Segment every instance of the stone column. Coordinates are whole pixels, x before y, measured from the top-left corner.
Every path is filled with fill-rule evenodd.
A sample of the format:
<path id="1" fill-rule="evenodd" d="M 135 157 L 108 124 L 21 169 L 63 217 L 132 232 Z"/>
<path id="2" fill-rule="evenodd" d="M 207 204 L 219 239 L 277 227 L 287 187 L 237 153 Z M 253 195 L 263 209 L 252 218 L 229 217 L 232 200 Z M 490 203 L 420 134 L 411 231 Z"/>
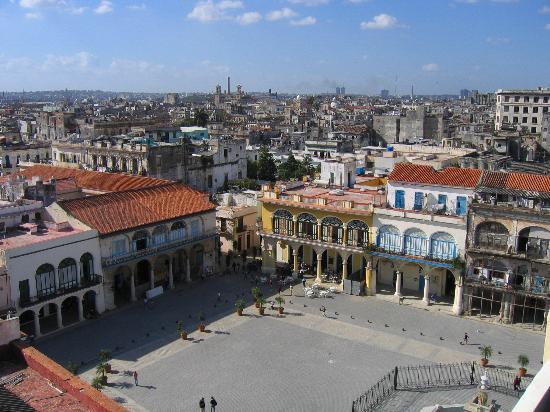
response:
<path id="1" fill-rule="evenodd" d="M 342 261 L 342 281 L 346 279 L 347 279 L 348 273 L 347 256 L 343 256 Z"/>
<path id="2" fill-rule="evenodd" d="M 84 320 L 83 311 L 83 305 L 82 298 L 78 297 L 77 296 L 78 300 L 78 317 L 79 321 L 83 321 Z M 97 299 L 97 296 L 96 297 Z"/>
<path id="3" fill-rule="evenodd" d="M 169 261 L 168 274 L 169 287 L 170 289 L 174 289 L 174 283 L 173 270 L 173 266 L 172 257 L 169 257 Z"/>
<path id="4" fill-rule="evenodd" d="M 57 325 L 58 329 L 64 328 L 63 327 L 62 318 L 62 314 L 61 305 L 59 302 L 56 307 L 57 310 L 56 311 Z"/>
<path id="5" fill-rule="evenodd" d="M 396 278 L 395 291 L 394 296 L 399 297 L 401 297 L 402 296 L 401 291 L 401 276 L 402 276 L 401 272 L 397 270 L 396 273 Z"/>
<path id="6" fill-rule="evenodd" d="M 298 250 L 295 248 L 293 248 L 293 270 L 296 275 L 299 271 L 298 258 Z"/>
<path id="7" fill-rule="evenodd" d="M 343 245 L 347 245 L 347 224 L 344 223 L 343 226 Z"/>
<path id="8" fill-rule="evenodd" d="M 460 280 L 455 286 L 455 293 L 453 305 L 453 313 L 458 316 L 462 315 L 463 309 L 463 287 L 462 280 Z"/>
<path id="9" fill-rule="evenodd" d="M 190 283 L 191 281 L 191 274 L 190 276 L 191 271 L 190 264 L 190 260 L 188 256 L 187 255 L 186 262 L 186 282 Z"/>
<path id="10" fill-rule="evenodd" d="M 35 337 L 37 337 L 41 336 L 40 323 L 39 318 L 39 314 L 36 312 L 34 312 L 34 318 L 33 316 L 34 326 L 34 333 Z"/>
<path id="11" fill-rule="evenodd" d="M 323 259 L 322 251 L 321 253 L 317 253 L 317 265 L 316 278 L 316 282 L 321 282 L 322 268 L 322 257 Z"/>
<path id="12" fill-rule="evenodd" d="M 374 296 L 376 293 L 376 282 L 375 277 L 373 280 L 373 270 L 370 262 L 368 262 L 366 267 L 365 270 L 365 279 L 367 291 L 367 296 Z"/>
<path id="13" fill-rule="evenodd" d="M 151 264 L 150 273 L 150 289 L 153 289 L 155 286 L 155 277 L 154 266 L 155 265 Z"/>
<path id="14" fill-rule="evenodd" d="M 134 302 L 137 300 L 136 297 L 135 282 L 134 275 L 133 272 L 130 278 L 130 285 L 131 297 L 131 301 Z"/>
<path id="15" fill-rule="evenodd" d="M 430 295 L 429 297 L 430 289 L 430 276 L 426 275 L 424 275 L 424 292 L 423 301 L 426 305 L 430 305 Z"/>
<path id="16" fill-rule="evenodd" d="M 319 222 L 317 225 L 317 240 L 320 241 L 321 241 L 322 237 L 321 236 L 322 232 L 321 231 L 321 225 Z"/>
<path id="17" fill-rule="evenodd" d="M 297 236 L 298 234 L 298 223 L 297 218 L 293 218 L 293 236 Z"/>
<path id="18" fill-rule="evenodd" d="M 510 318 L 511 320 L 510 313 L 511 313 L 510 308 L 511 307 L 510 302 L 510 294 L 506 293 L 504 293 L 502 298 L 503 312 L 503 322 L 506 323 L 510 323 Z"/>

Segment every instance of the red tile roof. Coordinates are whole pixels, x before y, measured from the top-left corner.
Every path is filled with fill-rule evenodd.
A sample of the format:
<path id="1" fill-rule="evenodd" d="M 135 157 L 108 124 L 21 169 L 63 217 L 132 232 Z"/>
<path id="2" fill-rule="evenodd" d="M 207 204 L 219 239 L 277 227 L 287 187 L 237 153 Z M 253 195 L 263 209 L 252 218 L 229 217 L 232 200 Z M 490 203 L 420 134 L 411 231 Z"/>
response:
<path id="1" fill-rule="evenodd" d="M 61 207 L 71 215 L 85 224 L 97 230 L 103 235 L 177 218 L 206 211 L 215 210 L 215 205 L 209 201 L 207 194 L 200 192 L 178 183 L 171 183 L 161 186 L 110 193 L 78 199 L 68 200 L 60 202 Z"/>
<path id="2" fill-rule="evenodd" d="M 424 184 L 439 186 L 463 187 L 468 188 L 475 188 L 479 181 L 483 171 L 476 169 L 468 169 L 448 167 L 440 171 L 436 171 L 430 166 L 422 165 L 418 165 L 410 163 L 400 163 L 395 165 L 393 170 L 388 177 L 389 181 L 394 181 Z"/>
<path id="3" fill-rule="evenodd" d="M 550 176 L 534 174 L 511 172 L 513 173 L 503 172 L 486 172 L 482 181 L 481 186 L 489 188 L 496 188 L 535 192 L 543 192 L 550 193 Z"/>
<path id="4" fill-rule="evenodd" d="M 46 165 L 35 165 L 20 171 L 20 174 L 29 180 L 36 175 L 43 180 L 48 180 L 51 178 L 59 179 L 74 178 L 77 184 L 80 188 L 103 192 L 111 192 L 155 186 L 164 185 L 170 181 L 155 178 L 139 176 L 132 176 L 123 174 L 102 172 L 90 171 Z"/>

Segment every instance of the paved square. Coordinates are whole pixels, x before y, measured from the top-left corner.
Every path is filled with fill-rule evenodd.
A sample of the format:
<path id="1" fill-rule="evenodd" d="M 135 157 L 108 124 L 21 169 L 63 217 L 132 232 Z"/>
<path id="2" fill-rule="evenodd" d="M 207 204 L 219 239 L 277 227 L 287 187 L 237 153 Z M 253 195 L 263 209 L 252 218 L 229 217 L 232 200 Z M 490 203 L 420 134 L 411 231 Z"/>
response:
<path id="1" fill-rule="evenodd" d="M 539 370 L 544 336 L 520 330 L 389 303 L 381 299 L 338 295 L 331 299 L 307 299 L 302 296 L 285 296 L 287 315 L 281 318 L 268 309 L 266 318 L 257 317 L 255 309 L 249 308 L 244 312 L 249 316 L 237 317 L 234 313 L 234 301 L 241 292 L 249 299 L 250 284 L 237 277 L 226 277 L 211 280 L 168 293 L 155 301 L 149 310 L 139 303 L 43 339 L 36 346 L 65 366 L 69 360 L 85 363 L 79 371 L 86 380 L 92 380 L 99 350 L 104 347 L 113 350 L 113 368 L 120 373 L 108 376 L 113 386 L 106 389 L 106 393 L 124 401 L 130 410 L 173 411 L 197 411 L 199 397 L 216 397 L 219 411 L 265 410 L 270 411 L 349 411 L 353 400 L 395 365 L 413 365 L 431 362 L 453 362 L 479 359 L 478 344 L 491 344 L 495 353 L 490 363 L 515 368 L 517 355 L 522 352 L 530 357 L 529 373 Z M 182 319 L 189 331 L 195 331 L 197 314 L 201 310 L 205 312 L 210 333 L 193 332 L 191 341 L 183 342 L 177 336 L 175 321 Z M 131 378 L 122 374 L 126 370 L 138 370 L 141 386 L 135 387 Z M 465 331 L 471 335 L 471 344 L 467 346 L 458 344 Z M 327 308 L 327 318 L 321 316 L 319 309 L 322 304 Z M 222 303 L 216 302 L 217 291 L 222 292 Z M 301 285 L 293 289 L 301 295 Z"/>

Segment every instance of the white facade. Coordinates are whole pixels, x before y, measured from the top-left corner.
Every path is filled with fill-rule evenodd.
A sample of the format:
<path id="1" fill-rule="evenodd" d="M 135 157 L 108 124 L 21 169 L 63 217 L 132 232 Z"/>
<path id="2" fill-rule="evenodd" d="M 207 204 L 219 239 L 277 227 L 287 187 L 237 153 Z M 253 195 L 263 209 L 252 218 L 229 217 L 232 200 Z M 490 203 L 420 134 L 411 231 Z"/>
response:
<path id="1" fill-rule="evenodd" d="M 540 87 L 535 90 L 505 90 L 499 89 L 496 93 L 496 106 L 495 129 L 500 131 L 504 125 L 511 125 L 518 130 L 525 128 L 531 133 L 541 133 L 543 115 L 549 112 L 550 108 L 550 88 L 544 88 Z"/>
<path id="2" fill-rule="evenodd" d="M 320 180 L 323 182 L 327 182 L 331 185 L 343 187 L 352 187 L 355 185 L 356 169 L 356 161 L 351 159 L 343 160 L 334 159 L 336 160 L 326 160 L 321 162 L 321 173 Z"/>

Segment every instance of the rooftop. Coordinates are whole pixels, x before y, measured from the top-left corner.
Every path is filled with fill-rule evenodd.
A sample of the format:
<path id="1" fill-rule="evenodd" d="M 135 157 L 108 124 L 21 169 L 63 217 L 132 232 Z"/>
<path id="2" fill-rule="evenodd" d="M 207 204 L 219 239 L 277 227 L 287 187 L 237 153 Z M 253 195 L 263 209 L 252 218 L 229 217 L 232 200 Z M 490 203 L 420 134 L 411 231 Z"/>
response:
<path id="1" fill-rule="evenodd" d="M 69 236 L 84 232 L 83 230 L 74 228 L 67 224 L 64 224 L 57 228 L 53 224 L 51 228 L 43 228 L 36 232 L 31 234 L 31 230 L 37 226 L 34 224 L 27 224 L 19 226 L 21 227 L 16 230 L 6 232 L 6 237 L 0 240 L 0 250 L 8 250 L 28 246 Z"/>
<path id="2" fill-rule="evenodd" d="M 470 188 L 474 189 L 479 182 L 483 172 L 478 169 L 468 169 L 448 167 L 440 171 L 436 171 L 430 166 L 411 164 L 413 163 L 397 163 L 387 179 L 390 181 L 425 184 L 430 185 L 456 187 Z"/>

